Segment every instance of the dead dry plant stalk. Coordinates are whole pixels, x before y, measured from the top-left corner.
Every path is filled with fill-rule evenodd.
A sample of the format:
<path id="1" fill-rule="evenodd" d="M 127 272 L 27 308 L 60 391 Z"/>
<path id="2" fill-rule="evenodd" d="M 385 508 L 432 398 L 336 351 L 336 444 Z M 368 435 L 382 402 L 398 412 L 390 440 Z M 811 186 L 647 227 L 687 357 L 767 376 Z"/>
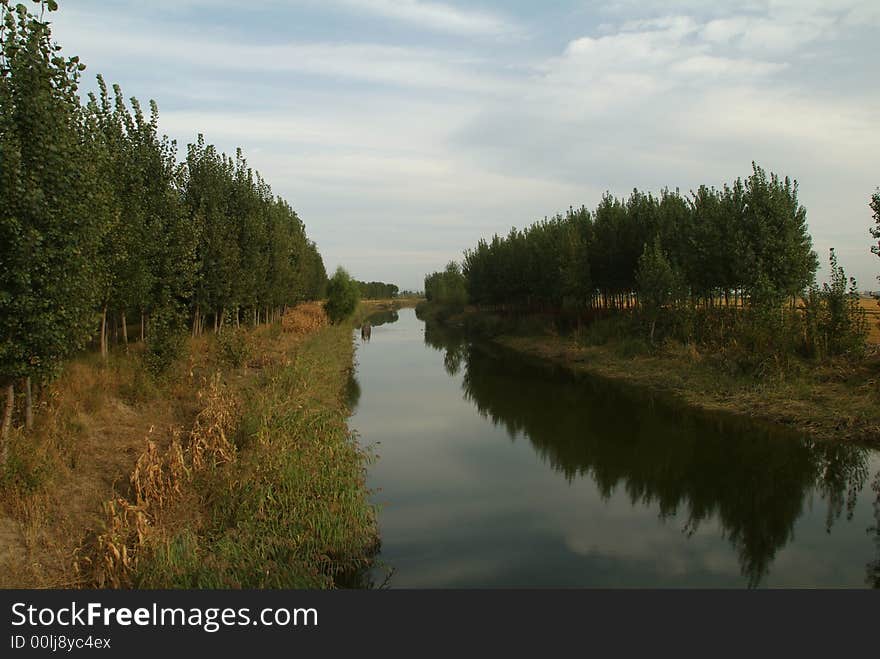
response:
<path id="1" fill-rule="evenodd" d="M 94 540 L 94 546 L 87 556 L 77 555 L 76 571 L 95 587 L 102 588 L 121 588 L 130 586 L 136 558 L 136 550 L 145 542 L 150 524 L 149 519 L 144 510 L 121 497 L 105 503 L 104 510 L 106 519 L 104 532 L 97 535 Z"/>
<path id="2" fill-rule="evenodd" d="M 142 549 L 157 535 L 157 527 L 161 526 L 161 515 L 182 492 L 182 487 L 197 472 L 236 460 L 235 446 L 230 440 L 237 418 L 238 402 L 230 390 L 224 386 L 218 372 L 198 395 L 205 405 L 197 417 L 191 432 L 184 436 L 179 429 L 172 429 L 172 440 L 164 452 L 148 435 L 145 449 L 139 456 L 130 478 L 134 503 L 121 496 L 104 504 L 105 521 L 103 531 L 93 536 L 87 546 L 80 547 L 75 558 L 75 570 L 85 586 L 119 588 L 130 587 Z"/>
<path id="3" fill-rule="evenodd" d="M 233 396 L 222 384 L 219 373 L 213 376 L 207 389 L 200 392 L 199 397 L 205 399 L 204 407 L 197 417 L 190 436 L 189 453 L 190 462 L 194 470 L 200 471 L 208 466 L 214 466 L 234 460 L 236 449 L 228 438 L 234 429 L 237 417 L 237 404 Z"/>

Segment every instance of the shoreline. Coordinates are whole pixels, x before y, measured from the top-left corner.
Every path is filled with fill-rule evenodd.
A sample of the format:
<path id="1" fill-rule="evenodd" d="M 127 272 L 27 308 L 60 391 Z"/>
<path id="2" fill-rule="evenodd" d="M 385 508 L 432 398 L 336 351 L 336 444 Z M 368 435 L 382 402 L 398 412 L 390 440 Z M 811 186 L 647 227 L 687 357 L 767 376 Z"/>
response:
<path id="1" fill-rule="evenodd" d="M 648 354 L 627 355 L 625 345 L 612 342 L 599 346 L 580 346 L 573 337 L 550 333 L 519 333 L 505 329 L 484 335 L 478 330 L 493 314 L 472 308 L 453 314 L 442 313 L 436 306 L 424 305 L 419 310 L 428 320 L 467 330 L 476 327 L 476 335 L 521 354 L 547 361 L 575 373 L 580 373 L 620 382 L 666 396 L 678 403 L 709 412 L 721 412 L 777 425 L 820 440 L 849 442 L 880 447 L 880 417 L 877 413 L 877 400 L 880 396 L 880 384 L 869 377 L 876 357 L 869 358 L 858 364 L 835 362 L 806 364 L 799 373 L 761 380 L 724 373 L 712 363 L 712 355 L 701 353 L 692 346 L 670 345 L 660 347 Z"/>

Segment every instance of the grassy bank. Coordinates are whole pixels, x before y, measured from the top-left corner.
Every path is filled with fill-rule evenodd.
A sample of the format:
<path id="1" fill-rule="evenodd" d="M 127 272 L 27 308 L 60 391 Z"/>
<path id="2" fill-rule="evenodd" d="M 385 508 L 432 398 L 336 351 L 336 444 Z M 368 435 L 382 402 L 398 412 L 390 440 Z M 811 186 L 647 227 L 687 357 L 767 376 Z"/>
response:
<path id="1" fill-rule="evenodd" d="M 137 355 L 112 354 L 109 367 L 92 360 L 73 369 L 57 385 L 78 401 L 46 415 L 69 419 L 51 441 L 31 435 L 32 448 L 20 446 L 24 475 L 40 462 L 43 475 L 28 489 L 21 478 L 3 488 L 4 523 L 0 525 L 0 547 L 5 546 L 4 586 L 231 587 L 330 587 L 350 580 L 368 562 L 377 542 L 374 514 L 368 502 L 363 473 L 368 460 L 347 428 L 346 394 L 354 361 L 350 325 L 328 326 L 315 314 L 286 317 L 282 323 L 222 339 L 206 337 L 192 341 L 189 354 L 164 381 L 137 384 Z M 108 387 L 77 391 L 87 376 L 108 379 L 108 373 L 118 373 Z M 102 463 L 94 453 L 82 450 L 85 443 L 104 443 L 104 452 L 117 457 L 113 464 Z M 104 421 L 103 433 L 82 421 L 87 410 Z M 120 433 L 119 418 L 128 416 L 131 427 Z M 51 460 L 34 458 L 38 445 Z M 138 395 L 126 400 L 125 392 L 135 387 Z M 41 518 L 30 511 L 45 510 Z"/>
<path id="2" fill-rule="evenodd" d="M 784 371 L 758 376 L 738 372 L 723 355 L 669 341 L 652 347 L 643 339 L 610 332 L 597 341 L 597 330 L 562 333 L 556 329 L 551 318 L 538 316 L 510 317 L 474 309 L 454 310 L 423 304 L 418 313 L 427 320 L 455 326 L 523 353 L 549 360 L 573 370 L 647 387 L 691 405 L 709 410 L 722 410 L 785 425 L 822 439 L 880 444 L 880 357 L 876 354 L 857 361 L 842 358 L 822 361 L 801 360 Z"/>

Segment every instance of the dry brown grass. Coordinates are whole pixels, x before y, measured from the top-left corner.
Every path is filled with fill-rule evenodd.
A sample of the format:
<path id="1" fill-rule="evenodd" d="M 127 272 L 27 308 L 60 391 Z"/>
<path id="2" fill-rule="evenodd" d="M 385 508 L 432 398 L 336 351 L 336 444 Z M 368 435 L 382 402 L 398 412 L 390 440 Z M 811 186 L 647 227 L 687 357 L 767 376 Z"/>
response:
<path id="1" fill-rule="evenodd" d="M 134 345 L 129 353 L 117 348 L 105 365 L 96 354 L 85 354 L 66 365 L 64 374 L 40 394 L 33 431 L 14 430 L 11 453 L 21 460 L 20 470 L 38 481 L 26 487 L 17 482 L 0 490 L 0 587 L 25 588 L 67 587 L 91 583 L 122 583 L 132 564 L 131 548 L 146 538 L 145 530 L 156 526 L 156 512 L 178 507 L 190 478 L 187 471 L 225 462 L 235 458 L 230 433 L 239 410 L 230 400 L 253 380 L 256 373 L 251 367 L 225 373 L 225 388 L 211 377 L 218 369 L 213 336 L 190 339 L 187 355 L 160 384 L 144 373 Z M 311 328 L 321 327 L 322 306 L 313 304 L 287 312 L 310 320 L 308 324 L 284 318 L 281 325 L 298 330 L 281 332 L 278 325 L 261 327 L 251 332 L 256 362 L 281 363 Z M 77 573 L 86 555 L 93 561 Z"/>
<path id="2" fill-rule="evenodd" d="M 64 587 L 76 583 L 70 568 L 76 548 L 86 530 L 101 527 L 103 520 L 102 503 L 113 498 L 134 466 L 150 428 L 169 428 L 185 410 L 182 397 L 182 385 L 169 386 L 160 399 L 137 384 L 139 367 L 135 355 L 116 353 L 105 366 L 94 355 L 86 355 L 68 365 L 62 377 L 43 392 L 36 414 L 36 427 L 30 432 L 16 431 L 14 453 L 21 461 L 21 472 L 40 475 L 32 487 L 9 487 L 2 492 L 0 510 L 18 528 L 18 541 L 25 549 L 18 553 L 12 569 L 0 575 L 0 584 L 9 587 Z M 159 432 L 156 441 L 167 441 L 164 433 Z"/>
<path id="3" fill-rule="evenodd" d="M 288 311 L 282 319 L 282 327 L 285 332 L 292 333 L 299 335 L 305 335 L 313 333 L 319 330 L 328 324 L 328 319 L 322 304 L 316 302 L 302 304 Z"/>
<path id="4" fill-rule="evenodd" d="M 238 400 L 217 373 L 197 396 L 205 405 L 197 416 L 192 429 L 184 438 L 178 429 L 173 430 L 171 442 L 164 451 L 148 438 L 131 474 L 130 481 L 133 491 L 130 498 L 118 497 L 104 504 L 105 522 L 102 532 L 89 537 L 77 553 L 74 569 L 85 585 L 97 587 L 130 587 L 132 575 L 144 550 L 152 543 L 162 542 L 166 539 L 164 514 L 178 501 L 186 487 L 198 473 L 235 460 L 235 448 L 229 438 L 237 422 Z"/>
<path id="5" fill-rule="evenodd" d="M 870 298 L 860 298 L 860 307 L 865 310 L 868 318 L 868 327 L 869 329 L 868 342 L 872 344 L 880 344 L 880 305 L 876 299 Z"/>

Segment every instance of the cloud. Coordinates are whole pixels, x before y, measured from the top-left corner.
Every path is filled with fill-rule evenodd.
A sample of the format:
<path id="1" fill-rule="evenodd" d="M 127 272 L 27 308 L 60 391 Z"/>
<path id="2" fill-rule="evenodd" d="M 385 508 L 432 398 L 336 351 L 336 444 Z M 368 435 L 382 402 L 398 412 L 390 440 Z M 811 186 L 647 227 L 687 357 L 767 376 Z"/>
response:
<path id="1" fill-rule="evenodd" d="M 420 287 L 423 273 L 441 266 L 480 238 L 579 204 L 594 205 L 604 190 L 626 195 L 631 189 L 719 184 L 748 173 L 751 161 L 798 178 L 819 252 L 835 243 L 846 267 L 867 285 L 873 284 L 877 264 L 867 249 L 867 199 L 877 184 L 876 157 L 880 144 L 871 112 L 880 102 L 871 67 L 877 53 L 869 28 L 880 23 L 880 5 L 875 1 L 765 0 L 723 3 L 618 0 L 577 12 L 535 11 L 531 20 L 508 18 L 509 7 L 446 2 L 375 0 L 269 0 L 244 12 L 229 0 L 191 3 L 83 2 L 63 4 L 55 31 L 66 52 L 82 55 L 91 72 L 102 71 L 128 93 L 158 98 L 161 129 L 187 142 L 200 130 L 223 150 L 242 146 L 252 165 L 298 209 L 331 266 L 350 262 L 360 278 L 385 278 L 392 263 L 403 287 Z"/>
<path id="2" fill-rule="evenodd" d="M 385 18 L 410 24 L 425 29 L 470 36 L 485 36 L 494 37 L 519 35 L 522 31 L 517 26 L 507 19 L 495 13 L 461 9 L 450 4 L 417 0 L 330 0 L 334 3 L 361 13 L 368 13 Z"/>
<path id="3" fill-rule="evenodd" d="M 68 30 L 77 42 L 84 45 L 77 49 L 85 61 L 124 58 L 131 62 L 150 61 L 154 67 L 160 60 L 179 68 L 184 66 L 225 75 L 252 73 L 256 75 L 295 74 L 402 87 L 446 89 L 474 93 L 494 93 L 511 89 L 510 82 L 501 77 L 480 73 L 483 60 L 463 54 L 413 47 L 406 47 L 369 43 L 307 43 L 297 42 L 266 45 L 204 39 L 179 38 L 171 35 L 106 34 L 97 28 L 80 24 Z"/>

